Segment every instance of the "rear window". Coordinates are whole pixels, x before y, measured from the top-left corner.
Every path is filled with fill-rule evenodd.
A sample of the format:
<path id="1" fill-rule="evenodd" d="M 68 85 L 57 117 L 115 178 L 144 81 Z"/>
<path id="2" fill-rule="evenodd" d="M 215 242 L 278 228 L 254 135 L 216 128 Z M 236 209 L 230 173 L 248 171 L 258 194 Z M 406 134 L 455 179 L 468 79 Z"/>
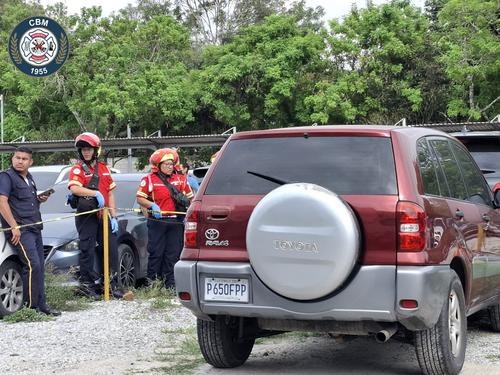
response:
<path id="1" fill-rule="evenodd" d="M 290 182 L 307 182 L 320 185 L 338 194 L 351 195 L 397 195 L 396 175 L 390 138 L 374 137 L 353 137 L 339 136 L 337 137 L 309 137 L 263 138 L 236 140 L 229 143 L 222 154 L 205 192 L 208 195 L 263 195 L 276 188 L 278 184 L 250 174 L 247 170 Z"/>

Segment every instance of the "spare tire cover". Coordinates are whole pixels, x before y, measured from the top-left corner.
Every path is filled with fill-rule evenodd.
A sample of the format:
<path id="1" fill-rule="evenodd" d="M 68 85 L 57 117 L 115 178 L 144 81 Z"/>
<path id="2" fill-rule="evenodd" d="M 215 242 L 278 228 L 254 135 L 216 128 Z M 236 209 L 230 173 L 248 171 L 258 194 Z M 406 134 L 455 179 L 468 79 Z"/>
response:
<path id="1" fill-rule="evenodd" d="M 249 219 L 246 235 L 247 247 L 251 264 L 256 274 L 268 288 L 285 297 L 298 300 L 312 300 L 328 295 L 340 287 L 352 271 L 359 254 L 360 235 L 357 221 L 353 212 L 348 205 L 334 193 L 318 185 L 307 183 L 294 183 L 281 186 L 268 193 L 256 206 Z"/>

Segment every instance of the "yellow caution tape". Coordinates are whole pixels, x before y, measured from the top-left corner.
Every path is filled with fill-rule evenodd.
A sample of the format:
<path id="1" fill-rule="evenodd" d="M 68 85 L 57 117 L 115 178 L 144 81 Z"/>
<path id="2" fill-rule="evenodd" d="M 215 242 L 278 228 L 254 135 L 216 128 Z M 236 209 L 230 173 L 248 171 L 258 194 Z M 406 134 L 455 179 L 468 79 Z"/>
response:
<path id="1" fill-rule="evenodd" d="M 92 210 L 81 212 L 59 217 L 40 221 L 34 223 L 19 225 L 12 227 L 4 228 L 0 228 L 0 232 L 10 231 L 13 229 L 19 229 L 39 225 L 49 222 L 59 221 L 79 216 L 94 213 L 102 210 L 105 208 L 98 208 Z M 114 208 L 115 210 L 129 212 L 142 212 L 143 210 L 139 208 Z M 186 215 L 186 212 L 170 211 L 159 211 L 163 215 Z M 146 218 L 149 220 L 156 220 L 153 218 Z M 147 210 L 149 214 L 153 211 Z M 112 207 L 108 207 L 109 210 Z"/>
<path id="2" fill-rule="evenodd" d="M 160 211 L 160 212 L 163 216 L 164 214 L 171 215 L 186 215 L 186 212 L 170 211 Z M 115 208 L 115 210 L 133 212 L 142 212 L 143 210 L 139 208 Z M 151 210 L 147 210 L 148 213 L 152 213 L 153 211 Z M 154 211 L 154 212 L 158 212 L 159 211 Z"/>
<path id="3" fill-rule="evenodd" d="M 18 225 L 14 227 L 4 228 L 0 228 L 0 232 L 10 231 L 13 229 L 19 229 L 32 226 L 44 224 L 43 223 L 58 221 L 62 220 L 92 213 L 97 212 L 102 210 L 102 208 L 97 208 L 99 209 L 95 209 L 83 212 L 76 213 L 69 215 L 50 219 L 28 224 Z"/>

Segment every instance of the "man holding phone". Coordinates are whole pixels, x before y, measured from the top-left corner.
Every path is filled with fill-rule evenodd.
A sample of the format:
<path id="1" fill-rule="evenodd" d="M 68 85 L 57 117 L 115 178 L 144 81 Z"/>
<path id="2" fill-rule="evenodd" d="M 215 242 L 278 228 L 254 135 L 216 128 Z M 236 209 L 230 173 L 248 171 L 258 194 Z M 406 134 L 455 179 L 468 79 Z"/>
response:
<path id="1" fill-rule="evenodd" d="M 33 163 L 31 148 L 21 146 L 16 149 L 12 158 L 12 166 L 5 171 L 0 173 L 0 211 L 2 228 L 13 228 L 6 233 L 6 237 L 18 250 L 20 258 L 23 264 L 23 293 L 25 302 L 28 308 L 32 308 L 43 314 L 54 316 L 59 316 L 60 312 L 49 307 L 46 302 L 44 279 L 44 258 L 41 232 L 43 224 L 34 224 L 41 221 L 40 204 L 48 199 L 50 192 L 46 191 L 38 195 L 36 185 L 32 176 L 28 171 Z M 16 228 L 23 225 L 30 225 L 22 228 Z"/>

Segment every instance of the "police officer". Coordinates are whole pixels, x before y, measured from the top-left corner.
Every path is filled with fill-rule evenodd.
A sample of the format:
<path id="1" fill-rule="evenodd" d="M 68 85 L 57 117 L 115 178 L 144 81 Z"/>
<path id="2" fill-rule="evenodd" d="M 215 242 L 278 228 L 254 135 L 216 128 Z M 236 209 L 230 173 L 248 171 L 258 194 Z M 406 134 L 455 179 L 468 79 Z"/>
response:
<path id="1" fill-rule="evenodd" d="M 91 132 L 84 132 L 75 139 L 75 144 L 80 160 L 70 171 L 68 186 L 71 192 L 77 199 L 77 212 L 84 212 L 107 206 L 111 215 L 109 223 L 110 227 L 110 233 L 108 242 L 111 273 L 111 291 L 113 296 L 117 298 L 123 297 L 123 293 L 119 289 L 116 278 L 116 273 L 118 269 L 118 258 L 116 234 L 118 230 L 118 223 L 116 217 L 114 190 L 116 185 L 106 164 L 98 160 L 101 144 L 99 137 Z M 101 267 L 103 263 L 103 242 L 102 211 L 99 211 L 75 217 L 75 222 L 79 236 L 81 252 L 79 262 L 81 283 L 84 290 L 89 296 L 95 299 L 99 298 L 99 290 L 96 284 L 101 275 L 94 273 L 94 266 L 96 251 L 98 256 L 98 263 Z"/>
<path id="2" fill-rule="evenodd" d="M 160 278 L 164 280 L 166 288 L 175 288 L 174 271 L 174 265 L 178 261 L 182 248 L 183 238 L 183 223 L 176 213 L 176 204 L 168 184 L 173 186 L 188 199 L 192 198 L 193 194 L 185 178 L 173 171 L 178 163 L 178 156 L 175 150 L 167 148 L 155 151 L 150 157 L 151 173 L 142 179 L 137 194 L 137 201 L 139 205 L 152 213 L 152 217 L 148 222 L 148 261 L 147 276 L 149 281 Z"/>
<path id="3" fill-rule="evenodd" d="M 13 228 L 10 232 L 6 232 L 6 236 L 17 249 L 23 265 L 23 293 L 25 302 L 28 308 L 36 309 L 37 311 L 47 315 L 58 316 L 60 312 L 49 307 L 46 302 L 44 282 L 44 257 L 41 233 L 43 226 L 39 224 L 18 229 L 14 228 L 15 226 L 35 223 L 41 221 L 40 204 L 48 199 L 48 195 L 37 196 L 37 189 L 32 176 L 28 170 L 33 162 L 31 149 L 23 146 L 16 149 L 12 158 L 12 166 L 4 172 L 0 173 L 0 210 L 2 226 L 5 228 L 9 227 Z"/>

